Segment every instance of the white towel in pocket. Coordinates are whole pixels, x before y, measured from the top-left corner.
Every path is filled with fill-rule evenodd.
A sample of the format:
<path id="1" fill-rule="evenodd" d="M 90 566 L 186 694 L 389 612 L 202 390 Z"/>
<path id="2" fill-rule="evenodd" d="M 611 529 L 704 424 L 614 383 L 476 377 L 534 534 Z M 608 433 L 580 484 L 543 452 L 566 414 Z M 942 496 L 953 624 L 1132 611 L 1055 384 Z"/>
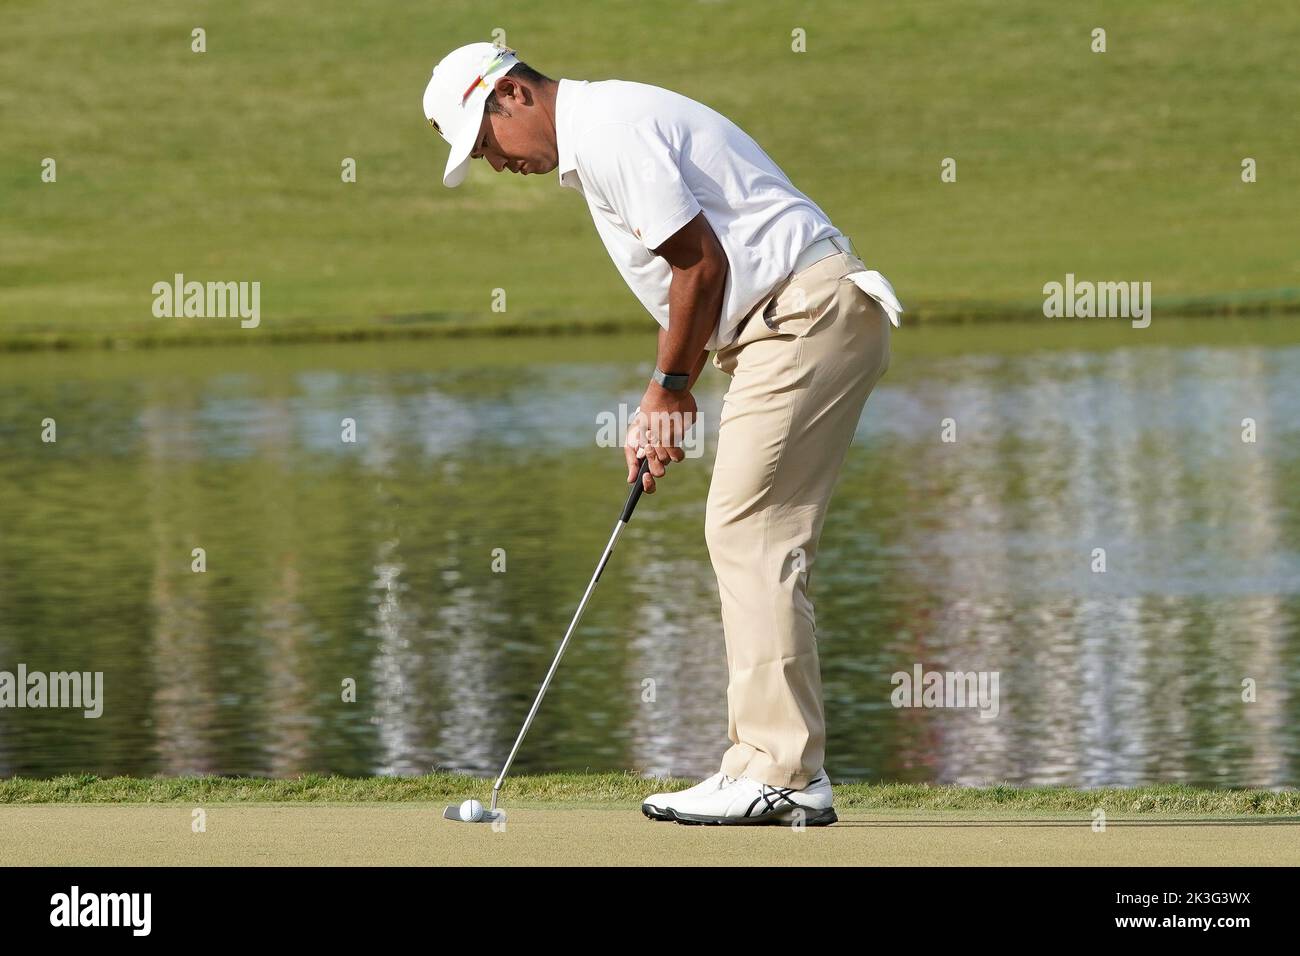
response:
<path id="1" fill-rule="evenodd" d="M 865 293 L 880 304 L 894 327 L 899 327 L 900 323 L 899 315 L 904 310 L 899 302 L 889 281 L 877 271 L 858 271 L 844 277 L 852 281 Z"/>

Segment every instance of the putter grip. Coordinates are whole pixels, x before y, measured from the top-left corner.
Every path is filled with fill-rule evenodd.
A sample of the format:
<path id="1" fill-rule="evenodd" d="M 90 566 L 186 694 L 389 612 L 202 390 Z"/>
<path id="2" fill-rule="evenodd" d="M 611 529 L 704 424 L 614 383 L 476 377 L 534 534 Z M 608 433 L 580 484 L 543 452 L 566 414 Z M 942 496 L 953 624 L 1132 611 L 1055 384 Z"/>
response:
<path id="1" fill-rule="evenodd" d="M 649 470 L 649 459 L 642 459 L 640 468 L 622 513 L 621 520 L 624 524 L 630 522 L 636 506 L 644 491 L 643 479 Z"/>

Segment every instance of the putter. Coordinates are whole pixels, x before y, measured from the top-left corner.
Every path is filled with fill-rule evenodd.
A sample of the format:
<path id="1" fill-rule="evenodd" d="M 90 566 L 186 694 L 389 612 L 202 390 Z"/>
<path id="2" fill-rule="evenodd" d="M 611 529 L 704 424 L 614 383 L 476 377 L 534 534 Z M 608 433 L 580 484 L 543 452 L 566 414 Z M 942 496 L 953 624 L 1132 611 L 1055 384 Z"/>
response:
<path id="1" fill-rule="evenodd" d="M 649 461 L 647 457 L 642 462 L 635 482 L 598 565 L 587 587 L 528 714 L 500 773 L 493 787 L 490 808 L 485 808 L 480 819 L 476 821 L 464 821 L 457 805 L 447 806 L 442 817 L 458 822 L 492 823 L 505 818 L 505 812 L 498 807 L 499 793 L 515 757 L 534 719 L 587 604 L 609 560 L 621 532 L 631 519 L 635 508 L 643 492 L 643 480 L 649 469 Z"/>

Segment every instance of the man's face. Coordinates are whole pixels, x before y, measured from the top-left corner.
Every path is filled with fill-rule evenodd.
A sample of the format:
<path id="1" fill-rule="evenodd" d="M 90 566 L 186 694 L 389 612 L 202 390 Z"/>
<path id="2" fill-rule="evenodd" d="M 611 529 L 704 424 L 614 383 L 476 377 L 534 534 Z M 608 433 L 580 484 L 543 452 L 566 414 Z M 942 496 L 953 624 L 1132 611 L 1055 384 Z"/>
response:
<path id="1" fill-rule="evenodd" d="M 503 115 L 485 112 L 479 131 L 479 138 L 470 158 L 484 158 L 497 173 L 505 170 L 526 175 L 552 172 L 559 163 L 553 125 L 530 88 L 506 76 L 496 84 L 497 101 L 510 115 Z"/>

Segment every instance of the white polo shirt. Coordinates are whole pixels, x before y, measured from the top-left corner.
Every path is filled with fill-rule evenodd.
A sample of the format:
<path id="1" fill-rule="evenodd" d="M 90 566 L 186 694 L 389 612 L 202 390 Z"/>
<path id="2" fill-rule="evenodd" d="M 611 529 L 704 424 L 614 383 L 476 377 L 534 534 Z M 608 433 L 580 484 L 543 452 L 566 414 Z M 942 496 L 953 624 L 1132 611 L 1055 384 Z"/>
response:
<path id="1" fill-rule="evenodd" d="M 560 80 L 557 94 L 556 115 L 560 183 L 584 194 L 598 232 L 626 283 L 664 329 L 669 325 L 668 293 L 672 274 L 668 263 L 651 252 L 702 211 L 727 255 L 729 268 L 720 321 L 705 347 L 711 351 L 731 343 L 744 316 L 792 271 L 798 254 L 814 241 L 839 234 L 824 212 L 795 186 L 749 135 L 721 114 L 684 96 L 649 85 L 613 80 L 596 82 Z"/>

